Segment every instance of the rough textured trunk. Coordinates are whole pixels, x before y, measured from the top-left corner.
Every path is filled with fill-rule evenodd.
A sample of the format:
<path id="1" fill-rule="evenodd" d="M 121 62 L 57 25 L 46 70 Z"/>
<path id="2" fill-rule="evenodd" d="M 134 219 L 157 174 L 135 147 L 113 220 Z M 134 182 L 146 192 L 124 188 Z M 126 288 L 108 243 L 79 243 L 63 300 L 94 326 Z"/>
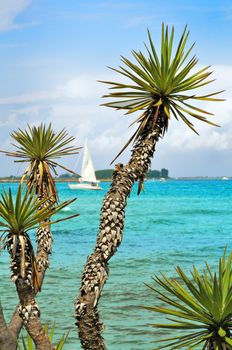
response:
<path id="1" fill-rule="evenodd" d="M 51 344 L 48 337 L 45 332 L 40 321 L 40 313 L 39 308 L 35 300 L 35 293 L 32 287 L 25 278 L 17 278 L 16 284 L 18 295 L 20 300 L 20 304 L 18 308 L 18 312 L 23 321 L 23 323 L 27 331 L 30 335 L 34 342 L 37 350 L 51 350 Z"/>
<path id="2" fill-rule="evenodd" d="M 50 229 L 50 224 L 48 220 L 41 223 L 39 228 L 36 233 L 37 239 L 37 252 L 36 259 L 38 274 L 37 279 L 38 277 L 38 285 L 35 289 L 35 296 L 41 288 L 46 270 L 49 266 L 49 254 L 51 254 L 53 238 Z M 9 326 L 6 330 L 12 335 L 14 341 L 17 342 L 18 337 L 21 330 L 23 326 L 23 321 L 18 312 L 20 305 L 18 305 L 15 310 L 14 314 L 12 316 Z M 53 205 L 53 203 L 49 198 L 46 205 Z M 38 199 L 43 201 L 44 195 L 40 195 Z M 4 335 L 0 333 L 0 345 Z M 17 347 L 8 347 L 8 350 L 15 350 Z M 44 190 L 44 194 L 47 193 L 45 184 L 43 186 Z M 38 176 L 38 182 L 39 180 L 39 174 Z"/>
<path id="3" fill-rule="evenodd" d="M 11 272 L 11 278 L 13 282 L 15 282 L 20 303 L 18 307 L 18 313 L 21 318 L 26 329 L 32 338 L 38 350 L 51 350 L 51 344 L 48 337 L 44 331 L 40 321 L 40 314 L 38 305 L 36 304 L 35 297 L 34 283 L 35 275 L 33 252 L 33 248 L 31 244 L 29 236 L 25 232 L 17 235 L 12 232 L 8 233 L 7 248 L 11 258 L 10 266 Z M 17 326 L 21 326 L 19 322 Z M 19 331 L 18 327 L 17 331 Z"/>
<path id="4" fill-rule="evenodd" d="M 37 283 L 34 288 L 25 284 L 23 280 L 17 284 L 17 289 L 19 296 L 21 304 L 18 309 L 18 312 L 23 321 L 24 325 L 34 342 L 37 350 L 49 350 L 52 348 L 51 343 L 48 336 L 46 335 L 41 323 L 40 322 L 40 312 L 35 300 L 35 296 L 41 289 L 45 273 L 49 265 L 49 254 L 51 254 L 53 238 L 50 229 L 50 220 L 48 220 L 41 222 L 36 234 L 37 240 L 37 253 L 36 257 L 37 275 Z M 47 189 L 45 184 L 43 184 L 43 194 L 38 197 L 39 200 L 43 200 L 47 195 Z M 54 203 L 50 198 L 42 206 L 50 206 L 54 205 Z M 39 175 L 38 180 L 39 182 Z"/>
<path id="5" fill-rule="evenodd" d="M 36 259 L 38 274 L 38 290 L 35 290 L 36 293 L 41 289 L 44 277 L 46 271 L 49 266 L 49 255 L 51 254 L 52 248 L 53 237 L 50 228 L 50 220 L 48 219 L 42 222 L 41 222 L 36 234 L 37 242 L 37 252 Z M 56 199 L 52 197 L 48 198 L 49 194 L 49 190 L 47 187 L 47 182 L 45 178 L 43 178 L 42 191 L 37 185 L 36 190 L 35 188 L 39 200 L 42 201 L 46 200 L 40 208 L 47 207 L 53 207 Z M 40 175 L 38 171 L 37 176 L 37 184 L 39 184 L 41 180 L 40 179 Z"/>
<path id="6" fill-rule="evenodd" d="M 36 258 L 38 273 L 38 283 L 41 288 L 46 270 L 49 266 L 49 262 L 48 258 L 52 248 L 52 235 L 50 231 L 50 227 L 49 222 L 47 223 L 43 222 L 40 226 L 37 232 L 37 253 Z M 12 336 L 16 344 L 20 332 L 23 326 L 23 322 L 21 317 L 20 317 L 18 312 L 19 304 L 15 310 L 14 314 L 12 316 L 9 326 L 7 330 Z M 15 350 L 16 346 L 12 347 L 8 346 L 7 350 Z M 0 333 L 0 345 L 3 338 L 1 338 L 5 335 Z M 39 290 L 37 287 L 34 294 L 36 295 Z"/>
<path id="7" fill-rule="evenodd" d="M 9 327 L 8 328 L 4 320 L 2 309 L 0 307 L 0 350 L 16 350 L 18 336 L 23 325 L 32 338 L 35 344 L 37 350 L 51 350 L 51 344 L 48 337 L 45 333 L 40 320 L 40 313 L 39 308 L 35 300 L 35 293 L 32 287 L 31 283 L 30 274 L 28 279 L 28 270 L 27 273 L 27 277 L 23 278 L 18 275 L 17 267 L 18 263 L 17 255 L 16 253 L 16 258 L 11 263 L 12 275 L 12 279 L 15 280 L 17 290 L 20 302 L 11 320 Z"/>
<path id="8" fill-rule="evenodd" d="M 10 321 L 9 327 L 8 328 L 10 332 L 14 337 L 17 342 L 17 340 L 18 338 L 23 325 L 23 322 L 21 318 L 18 313 L 18 307 L 17 307 Z"/>
<path id="9" fill-rule="evenodd" d="M 132 152 L 131 158 L 128 164 L 124 166 L 121 164 L 116 165 L 112 178 L 112 183 L 110 188 L 103 201 L 100 219 L 100 225 L 96 245 L 94 251 L 88 258 L 84 269 L 80 291 L 80 295 L 77 300 L 75 313 L 76 319 L 76 323 L 79 329 L 79 335 L 82 346 L 86 350 L 102 350 L 106 349 L 102 335 L 103 328 L 103 324 L 99 317 L 97 307 L 101 292 L 109 274 L 108 267 L 108 260 L 113 256 L 121 242 L 124 224 L 125 210 L 127 199 L 131 192 L 134 182 L 138 180 L 143 181 L 145 175 L 148 169 L 155 150 L 155 146 L 161 135 L 163 130 L 160 116 L 153 130 L 151 127 L 152 119 L 136 142 Z"/>
<path id="10" fill-rule="evenodd" d="M 40 289 L 36 290 L 36 293 L 41 289 L 44 277 L 46 271 L 49 266 L 49 254 L 51 254 L 52 246 L 52 240 L 53 242 L 52 234 L 50 229 L 50 225 L 49 220 L 46 222 L 41 223 L 36 235 L 37 237 L 37 252 L 36 259 L 38 274 L 38 282 L 39 288 Z"/>
<path id="11" fill-rule="evenodd" d="M 4 317 L 3 310 L 1 304 L 0 305 L 0 349 L 3 350 L 16 350 L 17 346 L 17 337 L 15 337 L 13 332 L 7 327 Z"/>

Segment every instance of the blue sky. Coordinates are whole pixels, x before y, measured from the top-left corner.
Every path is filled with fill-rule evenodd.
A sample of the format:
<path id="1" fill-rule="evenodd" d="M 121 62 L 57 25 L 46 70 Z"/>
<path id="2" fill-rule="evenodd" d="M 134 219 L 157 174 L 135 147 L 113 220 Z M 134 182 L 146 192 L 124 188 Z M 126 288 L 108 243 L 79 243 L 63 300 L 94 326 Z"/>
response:
<path id="1" fill-rule="evenodd" d="M 0 148 L 11 149 L 9 134 L 18 127 L 25 128 L 27 124 L 37 124 L 41 122 L 52 122 L 56 131 L 65 127 L 72 135 L 77 137 L 77 145 L 82 145 L 87 137 L 96 168 L 108 168 L 111 160 L 126 141 L 133 130 L 127 129 L 134 117 L 125 117 L 123 113 L 98 106 L 102 101 L 101 96 L 107 92 L 107 88 L 96 80 L 112 79 L 114 75 L 107 67 L 120 65 L 120 55 L 131 57 L 130 51 L 143 49 L 143 42 L 147 41 L 146 29 L 150 29 L 155 43 L 159 46 L 161 23 L 175 26 L 176 35 L 178 39 L 186 23 L 190 30 L 189 44 L 196 42 L 194 52 L 199 58 L 199 66 L 212 64 L 216 81 L 207 91 L 227 89 L 223 96 L 227 101 L 203 106 L 215 114 L 214 120 L 222 128 L 214 128 L 210 126 L 197 124 L 201 137 L 194 135 L 183 124 L 171 121 L 167 135 L 159 142 L 152 167 L 158 169 L 162 167 L 168 168 L 172 176 L 206 175 L 211 176 L 232 175 L 232 32 L 232 1 L 196 1 L 192 3 L 184 1 L 140 1 L 130 0 L 126 1 L 28 0 L 0 0 L 0 55 L 1 59 L 0 70 L 1 79 L 0 90 Z M 21 174 L 23 169 L 14 164 L 11 159 L 1 156 L 0 176 Z M 66 166 L 73 166 L 77 159 L 68 159 L 63 162 Z M 120 160 L 125 163 L 129 156 L 129 151 Z"/>

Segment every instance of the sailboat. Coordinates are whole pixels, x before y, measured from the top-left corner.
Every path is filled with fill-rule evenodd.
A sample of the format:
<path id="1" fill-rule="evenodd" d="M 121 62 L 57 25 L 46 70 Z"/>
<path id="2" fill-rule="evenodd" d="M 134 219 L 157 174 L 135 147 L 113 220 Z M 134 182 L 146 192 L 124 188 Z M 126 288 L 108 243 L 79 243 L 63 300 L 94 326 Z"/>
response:
<path id="1" fill-rule="evenodd" d="M 99 182 L 96 178 L 95 172 L 93 164 L 88 148 L 87 143 L 85 143 L 83 155 L 82 167 L 81 172 L 81 177 L 78 184 L 68 184 L 68 185 L 70 189 L 87 190 L 101 190 L 103 189 L 99 186 Z"/>

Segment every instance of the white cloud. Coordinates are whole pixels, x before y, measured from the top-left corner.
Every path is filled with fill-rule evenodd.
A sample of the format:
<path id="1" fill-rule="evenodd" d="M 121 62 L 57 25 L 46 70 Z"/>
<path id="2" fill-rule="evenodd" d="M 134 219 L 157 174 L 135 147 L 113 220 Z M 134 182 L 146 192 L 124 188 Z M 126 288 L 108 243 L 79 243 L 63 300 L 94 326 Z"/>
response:
<path id="1" fill-rule="evenodd" d="M 6 31 L 14 29 L 17 29 L 26 26 L 27 26 L 32 24 L 18 24 L 16 21 L 17 16 L 21 13 L 30 5 L 31 1 L 32 0 L 1 0 L 0 3 L 0 31 Z"/>
<path id="2" fill-rule="evenodd" d="M 101 84 L 92 76 L 78 76 L 66 82 L 65 82 L 63 86 L 59 86 L 56 90 L 58 96 L 75 99 L 90 99 L 97 98 L 99 97 L 99 93 L 102 89 Z"/>
<path id="3" fill-rule="evenodd" d="M 103 84 L 99 83 L 95 77 L 91 76 L 78 76 L 65 82 L 61 85 L 55 87 L 51 90 L 38 91 L 34 91 L 14 96 L 4 97 L 0 98 L 0 105 L 28 104 L 33 103 L 43 102 L 55 100 L 69 99 L 78 100 L 91 100 L 99 98 L 106 90 L 103 86 Z M 107 77 L 103 77 L 103 79 L 107 79 Z"/>
<path id="4" fill-rule="evenodd" d="M 197 131 L 199 132 L 200 136 L 195 135 L 185 124 L 180 121 L 179 123 L 173 120 L 170 123 L 170 129 L 166 137 L 166 147 L 184 152 L 191 150 L 209 149 L 213 150 L 227 150 L 232 149 L 232 87 L 231 83 L 232 79 L 232 66 L 214 66 L 216 81 L 212 85 L 210 90 L 208 85 L 208 91 L 214 91 L 225 90 L 225 92 L 218 96 L 218 97 L 227 99 L 221 102 L 202 102 L 200 106 L 204 109 L 215 114 L 209 119 L 221 126 L 218 128 L 198 121 L 194 122 Z M 193 118 L 191 118 L 192 122 Z"/>
<path id="5" fill-rule="evenodd" d="M 50 100 L 58 98 L 57 92 L 49 91 L 39 91 L 37 92 L 31 92 L 20 95 L 7 97 L 3 98 L 0 98 L 0 105 L 6 105 L 23 104 L 23 105 L 31 103 L 36 103 L 42 101 Z"/>
<path id="6" fill-rule="evenodd" d="M 124 116 L 122 112 L 99 106 L 103 101 L 99 97 L 107 92 L 107 86 L 96 81 L 98 77 L 103 80 L 114 80 L 113 74 L 105 77 L 102 73 L 97 76 L 76 76 L 51 90 L 27 93 L 22 95 L 0 99 L 0 104 L 11 104 L 11 114 L 20 123 L 20 127 L 25 127 L 27 123 L 52 122 L 57 130 L 66 127 L 70 134 L 77 137 L 77 145 L 82 146 L 87 136 L 96 167 L 101 168 L 109 165 L 109 163 L 124 145 L 133 131 L 127 127 L 137 115 Z M 158 153 L 155 158 L 154 167 L 157 167 L 157 160 L 162 159 L 168 161 L 180 154 L 183 162 L 191 163 L 188 153 L 199 155 L 232 151 L 232 89 L 231 85 L 232 77 L 232 66 L 216 66 L 214 69 L 217 80 L 208 91 L 227 89 L 221 96 L 227 100 L 223 102 L 202 102 L 201 107 L 214 113 L 213 121 L 221 125 L 220 129 L 201 122 L 194 123 L 201 136 L 195 135 L 182 121 L 178 122 L 173 118 L 170 122 L 169 130 L 157 147 Z M 129 150 L 121 157 L 119 161 L 126 162 L 129 155 Z"/>

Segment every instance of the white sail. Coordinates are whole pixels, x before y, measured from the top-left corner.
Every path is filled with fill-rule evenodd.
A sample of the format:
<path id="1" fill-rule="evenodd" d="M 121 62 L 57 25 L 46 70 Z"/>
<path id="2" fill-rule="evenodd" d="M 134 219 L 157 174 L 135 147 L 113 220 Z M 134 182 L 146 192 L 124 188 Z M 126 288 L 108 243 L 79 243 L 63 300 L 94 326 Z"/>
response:
<path id="1" fill-rule="evenodd" d="M 98 182 L 96 178 L 96 177 L 92 160 L 86 143 L 85 142 L 84 150 L 82 166 L 81 175 L 81 181 L 91 182 L 96 183 Z"/>
<path id="2" fill-rule="evenodd" d="M 73 190 L 102 190 L 102 189 L 99 185 L 100 181 L 96 180 L 96 177 L 92 160 L 86 143 L 85 143 L 83 155 L 82 167 L 81 174 L 81 179 L 80 177 L 79 183 L 72 184 L 68 184 L 68 187 Z"/>

